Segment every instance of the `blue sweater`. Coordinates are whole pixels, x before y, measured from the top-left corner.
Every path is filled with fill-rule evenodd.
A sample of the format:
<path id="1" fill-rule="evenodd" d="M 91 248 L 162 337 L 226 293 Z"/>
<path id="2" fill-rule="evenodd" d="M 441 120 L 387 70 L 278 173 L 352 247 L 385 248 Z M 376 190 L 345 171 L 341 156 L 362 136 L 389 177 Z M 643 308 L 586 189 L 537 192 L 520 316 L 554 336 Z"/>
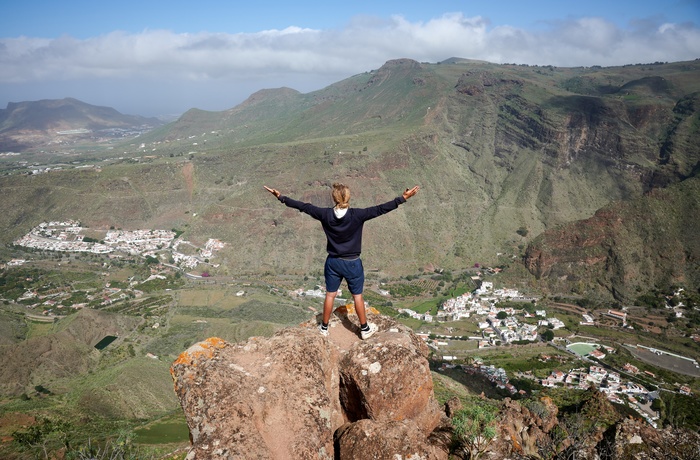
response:
<path id="1" fill-rule="evenodd" d="M 278 199 L 287 206 L 298 210 L 309 215 L 315 219 L 320 221 L 327 238 L 327 253 L 332 257 L 352 258 L 359 257 L 361 252 L 362 234 L 364 222 L 397 209 L 399 205 L 406 202 L 402 195 L 389 202 L 368 208 L 349 208 L 346 214 L 341 218 L 336 217 L 333 208 L 323 208 L 282 196 Z"/>

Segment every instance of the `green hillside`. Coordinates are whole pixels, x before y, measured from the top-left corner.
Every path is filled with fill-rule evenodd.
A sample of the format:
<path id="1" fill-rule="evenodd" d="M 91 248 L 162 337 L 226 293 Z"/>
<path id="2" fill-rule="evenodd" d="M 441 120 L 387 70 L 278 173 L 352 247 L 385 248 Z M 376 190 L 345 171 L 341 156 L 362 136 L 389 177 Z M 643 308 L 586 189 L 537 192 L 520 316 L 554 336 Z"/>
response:
<path id="1" fill-rule="evenodd" d="M 420 195 L 398 211 L 367 225 L 364 248 L 366 265 L 390 275 L 408 274 L 425 267 L 456 269 L 495 261 L 499 252 L 519 257 L 530 240 L 547 229 L 588 217 L 610 203 L 638 198 L 650 190 L 676 183 L 696 174 L 700 153 L 698 106 L 700 61 L 605 68 L 564 68 L 491 64 L 454 58 L 431 65 L 402 58 L 306 95 L 288 88 L 259 91 L 237 107 L 221 112 L 189 111 L 178 120 L 90 160 L 98 169 L 65 169 L 37 176 L 7 175 L 0 178 L 5 197 L 0 226 L 7 230 L 0 237 L 7 244 L 44 219 L 73 218 L 96 228 L 180 228 L 189 239 L 215 237 L 227 243 L 219 272 L 230 275 L 268 272 L 306 274 L 317 270 L 326 253 L 323 236 L 315 222 L 278 204 L 261 187 L 267 184 L 299 199 L 328 204 L 328 185 L 335 181 L 346 181 L 353 189 L 353 206 L 367 206 L 393 198 L 408 186 L 421 185 Z"/>

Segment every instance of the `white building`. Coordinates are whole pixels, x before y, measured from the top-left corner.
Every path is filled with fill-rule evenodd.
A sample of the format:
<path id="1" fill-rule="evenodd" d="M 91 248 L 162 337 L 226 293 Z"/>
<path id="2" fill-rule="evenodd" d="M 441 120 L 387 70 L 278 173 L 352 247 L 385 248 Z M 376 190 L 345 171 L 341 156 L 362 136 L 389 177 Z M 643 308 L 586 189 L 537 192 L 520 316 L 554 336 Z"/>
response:
<path id="1" fill-rule="evenodd" d="M 493 289 L 493 282 L 483 281 L 480 286 L 475 292 L 476 294 L 481 295 L 485 294 L 492 291 Z"/>

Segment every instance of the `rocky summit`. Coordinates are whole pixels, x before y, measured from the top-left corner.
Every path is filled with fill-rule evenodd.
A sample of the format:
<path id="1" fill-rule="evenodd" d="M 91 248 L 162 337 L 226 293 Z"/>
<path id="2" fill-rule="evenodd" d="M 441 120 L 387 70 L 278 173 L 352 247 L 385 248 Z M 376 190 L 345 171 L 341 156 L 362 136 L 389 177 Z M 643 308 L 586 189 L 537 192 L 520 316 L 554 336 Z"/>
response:
<path id="1" fill-rule="evenodd" d="M 191 346 L 170 366 L 175 388 L 189 427 L 191 445 L 186 459 L 343 459 L 439 460 L 473 458 L 521 460 L 534 458 L 627 459 L 697 459 L 700 455 L 700 434 L 686 430 L 653 428 L 640 418 L 620 413 L 596 387 L 590 387 L 576 404 L 558 408 L 549 397 L 518 401 L 507 398 L 499 402 L 491 401 L 496 410 L 492 436 L 483 430 L 461 438 L 457 420 L 466 408 L 458 397 L 453 397 L 441 407 L 434 394 L 426 344 L 413 331 L 371 308 L 368 317 L 380 327 L 380 331 L 366 341 L 360 340 L 358 320 L 351 307 L 341 307 L 333 314 L 329 338 L 318 333 L 316 319 L 282 330 L 271 337 L 254 337 L 236 344 L 214 337 Z M 479 426 L 475 417 L 472 428 Z"/>
<path id="2" fill-rule="evenodd" d="M 233 344 L 213 337 L 194 345 L 180 355 L 171 368 L 177 394 L 186 416 L 192 443 L 188 459 L 229 458 L 265 459 L 344 459 L 381 458 L 447 459 L 449 448 L 434 435 L 444 421 L 444 415 L 434 397 L 432 378 L 427 358 L 429 348 L 411 330 L 388 317 L 375 314 L 370 318 L 379 325 L 380 331 L 366 341 L 360 340 L 356 315 L 343 308 L 335 311 L 328 339 L 320 335 L 313 320 L 296 327 L 282 330 L 270 338 L 254 337 L 243 343 Z"/>

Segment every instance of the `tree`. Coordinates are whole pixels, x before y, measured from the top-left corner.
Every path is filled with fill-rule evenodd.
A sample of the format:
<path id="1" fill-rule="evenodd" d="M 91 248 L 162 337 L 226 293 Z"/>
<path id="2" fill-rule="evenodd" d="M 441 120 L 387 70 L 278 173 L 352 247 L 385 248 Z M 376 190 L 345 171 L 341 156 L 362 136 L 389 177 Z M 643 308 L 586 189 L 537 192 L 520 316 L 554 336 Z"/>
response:
<path id="1" fill-rule="evenodd" d="M 489 407 L 477 405 L 471 405 L 456 412 L 452 420 L 454 438 L 460 444 L 462 449 L 469 454 L 469 459 L 478 459 L 485 451 L 496 436 L 496 422 L 495 409 Z"/>
<path id="2" fill-rule="evenodd" d="M 501 311 L 496 314 L 497 319 L 506 319 L 508 315 L 507 314 L 505 311 Z"/>
<path id="3" fill-rule="evenodd" d="M 544 341 L 552 341 L 554 337 L 554 333 L 553 330 L 550 329 L 546 329 L 541 335 Z"/>
<path id="4" fill-rule="evenodd" d="M 658 397 L 652 401 L 651 408 L 653 410 L 659 412 L 659 417 L 662 422 L 665 418 L 666 414 L 665 415 L 666 407 L 665 403 L 661 397 Z"/>

